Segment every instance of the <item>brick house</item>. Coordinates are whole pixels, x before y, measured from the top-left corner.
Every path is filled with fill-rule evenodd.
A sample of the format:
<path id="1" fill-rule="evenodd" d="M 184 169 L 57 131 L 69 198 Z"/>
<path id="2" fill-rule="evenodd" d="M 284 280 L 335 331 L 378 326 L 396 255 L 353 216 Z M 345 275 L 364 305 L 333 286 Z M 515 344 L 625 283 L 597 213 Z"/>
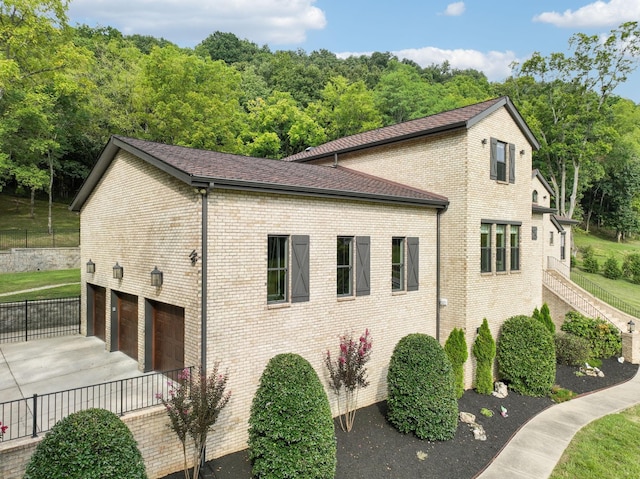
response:
<path id="1" fill-rule="evenodd" d="M 510 100 L 505 97 L 348 137 L 311 148 L 281 162 L 167 145 L 116 136 L 111 138 L 70 208 L 81 213 L 82 285 L 82 333 L 102 337 L 108 350 L 122 350 L 138 361 L 141 370 L 164 370 L 218 361 L 229 370 L 233 399 L 219 420 L 210 453 L 217 457 L 246 447 L 248 410 L 267 360 L 281 352 L 301 353 L 324 379 L 323 353 L 328 349 L 335 350 L 342 332 L 371 330 L 375 342 L 369 368 L 371 385 L 358 396 L 361 407 L 386 398 L 386 367 L 398 339 L 414 331 L 429 334 L 444 342 L 453 327 L 465 328 L 469 347 L 483 318 L 488 319 L 495 337 L 503 320 L 515 314 L 529 314 L 542 304 L 542 273 L 547 255 L 560 254 L 562 224 L 554 218 L 547 184 L 539 173 L 531 174 L 531 152 L 539 145 Z M 467 385 L 471 386 L 474 362 L 467 361 Z M 548 246 L 543 239 L 555 229 L 557 241 Z"/>

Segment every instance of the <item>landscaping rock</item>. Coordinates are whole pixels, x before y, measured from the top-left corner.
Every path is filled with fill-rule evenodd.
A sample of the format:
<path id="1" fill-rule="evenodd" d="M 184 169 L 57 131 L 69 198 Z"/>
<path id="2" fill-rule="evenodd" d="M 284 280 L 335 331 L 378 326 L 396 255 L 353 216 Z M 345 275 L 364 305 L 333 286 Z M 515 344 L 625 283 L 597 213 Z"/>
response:
<path id="1" fill-rule="evenodd" d="M 474 414 L 466 412 L 461 411 L 459 414 L 460 421 L 467 424 L 475 424 L 476 418 Z"/>
<path id="2" fill-rule="evenodd" d="M 508 389 L 506 385 L 502 382 L 498 381 L 494 383 L 494 390 L 492 393 L 493 396 L 500 398 L 504 398 L 508 396 Z"/>

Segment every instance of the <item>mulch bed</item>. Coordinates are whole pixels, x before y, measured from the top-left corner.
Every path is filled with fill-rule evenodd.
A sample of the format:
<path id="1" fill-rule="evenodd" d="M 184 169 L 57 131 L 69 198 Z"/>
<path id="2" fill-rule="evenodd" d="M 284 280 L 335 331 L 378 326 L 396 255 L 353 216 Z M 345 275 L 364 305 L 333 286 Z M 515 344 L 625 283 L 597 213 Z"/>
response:
<path id="1" fill-rule="evenodd" d="M 554 404 L 549 397 L 536 398 L 524 396 L 512 392 L 504 399 L 479 394 L 469 389 L 459 401 L 459 410 L 476 414 L 476 421 L 485 428 L 487 441 L 476 441 L 468 425 L 460 422 L 455 436 L 452 440 L 440 442 L 421 440 L 410 434 L 400 434 L 386 420 L 386 402 L 381 402 L 358 410 L 354 426 L 351 432 L 344 433 L 336 421 L 337 453 L 336 479 L 415 479 L 419 478 L 458 479 L 473 478 L 484 470 L 521 426 L 534 416 Z M 601 370 L 606 374 L 603 378 L 575 375 L 576 367 L 557 366 L 556 384 L 579 394 L 585 394 L 627 381 L 637 373 L 638 366 L 626 362 L 621 364 L 615 359 L 603 360 Z M 208 479 L 251 479 L 251 467 L 246 450 L 216 459 L 207 463 L 202 476 Z M 483 407 L 494 411 L 493 417 L 486 417 L 479 413 Z M 182 472 L 177 472 L 164 479 L 179 479 L 184 477 Z M 500 415 L 501 405 L 507 409 L 507 418 Z"/>

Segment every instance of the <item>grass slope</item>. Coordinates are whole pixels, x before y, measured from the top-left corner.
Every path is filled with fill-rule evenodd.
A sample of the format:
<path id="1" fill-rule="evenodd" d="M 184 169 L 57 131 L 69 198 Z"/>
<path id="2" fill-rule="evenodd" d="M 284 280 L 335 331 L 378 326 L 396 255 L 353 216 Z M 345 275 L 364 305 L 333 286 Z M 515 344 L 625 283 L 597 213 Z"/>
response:
<path id="1" fill-rule="evenodd" d="M 35 200 L 34 219 L 30 215 L 30 198 L 18 197 L 0 193 L 0 231 L 7 230 L 31 230 L 46 231 L 48 226 L 48 202 L 41 200 Z M 79 215 L 68 210 L 69 203 L 53 203 L 52 208 L 52 223 L 55 230 L 70 229 L 79 229 Z"/>

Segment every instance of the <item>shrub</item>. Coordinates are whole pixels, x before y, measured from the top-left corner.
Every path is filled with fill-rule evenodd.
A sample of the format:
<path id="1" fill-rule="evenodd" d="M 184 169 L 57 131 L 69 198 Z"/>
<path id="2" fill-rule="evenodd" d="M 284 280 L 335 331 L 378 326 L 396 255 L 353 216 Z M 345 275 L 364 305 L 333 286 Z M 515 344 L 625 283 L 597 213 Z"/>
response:
<path id="1" fill-rule="evenodd" d="M 170 390 L 167 398 L 157 395 L 165 407 L 170 420 L 169 426 L 176 434 L 182 445 L 183 455 L 183 468 L 186 479 L 190 479 L 187 457 L 187 437 L 191 437 L 193 441 L 193 479 L 199 478 L 200 465 L 204 462 L 205 448 L 209 432 L 215 423 L 221 411 L 229 401 L 230 393 L 225 393 L 226 384 L 228 380 L 228 374 L 219 374 L 219 364 L 216 362 L 208 378 L 200 371 L 196 377 L 191 377 L 190 369 L 186 368 L 178 375 L 177 381 Z"/>
<path id="2" fill-rule="evenodd" d="M 387 377 L 388 385 L 388 421 L 402 433 L 413 432 L 418 438 L 432 440 L 447 440 L 453 438 L 457 429 L 458 417 L 458 407 L 455 394 L 455 381 L 451 364 L 444 350 L 437 340 L 427 335 L 417 333 L 406 336 L 399 341 L 394 350 L 391 358 Z"/>
<path id="3" fill-rule="evenodd" d="M 524 395 L 535 396 L 543 396 L 548 394 L 555 380 L 556 366 L 555 346 L 553 336 L 541 322 L 527 316 L 515 316 L 506 320 L 502 326 L 497 348 L 497 356 L 498 366 L 501 377 L 505 379 L 513 390 Z"/>
<path id="4" fill-rule="evenodd" d="M 635 283 L 640 284 L 640 253 L 631 253 L 626 255 L 625 255 L 622 266 L 622 270 L 624 277 L 630 280 Z"/>
<path id="5" fill-rule="evenodd" d="M 622 276 L 622 270 L 619 265 L 618 262 L 613 255 L 610 255 L 605 262 L 603 266 L 603 274 L 606 278 L 614 280 L 619 280 Z"/>
<path id="6" fill-rule="evenodd" d="M 533 313 L 533 318 L 537 320 L 542 323 L 545 327 L 551 334 L 555 334 L 555 329 L 556 331 L 555 325 L 551 317 L 549 307 L 545 302 L 539 311 L 536 307 Z"/>
<path id="7" fill-rule="evenodd" d="M 71 414 L 54 425 L 38 445 L 27 466 L 24 479 L 52 479 L 63 478 L 94 479 L 146 478 L 145 466 L 132 434 L 126 425 L 112 412 L 102 409 L 89 409 Z"/>
<path id="8" fill-rule="evenodd" d="M 557 364 L 561 364 L 571 366 L 576 366 L 581 365 L 589 361 L 592 356 L 592 352 L 590 344 L 586 339 L 569 333 L 560 332 L 555 335 L 556 359 Z"/>
<path id="9" fill-rule="evenodd" d="M 493 338 L 486 319 L 484 318 L 473 346 L 472 351 L 476 359 L 476 391 L 481 394 L 491 394 L 493 390 L 493 362 L 496 355 L 496 344 Z"/>
<path id="10" fill-rule="evenodd" d="M 598 319 L 588 318 L 581 314 L 575 311 L 571 311 L 566 314 L 561 330 L 586 339 L 589 343 L 592 350 L 593 357 L 598 358 L 608 358 L 619 354 L 621 350 L 621 338 L 620 331 L 608 322 L 599 318 Z"/>
<path id="11" fill-rule="evenodd" d="M 464 393 L 464 364 L 468 358 L 468 350 L 464 330 L 455 327 L 451 332 L 444 346 L 445 351 L 451 363 L 454 374 L 456 391 L 456 398 L 461 398 Z"/>
<path id="12" fill-rule="evenodd" d="M 586 272 L 591 273 L 598 273 L 599 269 L 599 264 L 596 258 L 595 259 L 593 248 L 590 246 L 588 246 L 583 249 L 583 268 Z"/>
<path id="13" fill-rule="evenodd" d="M 335 477 L 336 461 L 336 445 L 332 415 L 327 396 L 317 374 L 308 361 L 296 354 L 279 354 L 271 359 L 262 374 L 259 386 L 252 403 L 249 424 L 249 456 L 253 463 L 253 475 L 259 478 L 331 478 Z"/>
<path id="14" fill-rule="evenodd" d="M 352 428 L 357 408 L 357 396 L 359 389 L 368 387 L 366 364 L 370 360 L 372 341 L 368 328 L 365 333 L 361 335 L 358 341 L 354 340 L 353 334 L 346 334 L 340 337 L 340 350 L 337 360 L 333 361 L 328 350 L 325 356 L 325 364 L 328 370 L 330 378 L 329 385 L 337 396 L 339 410 L 341 393 L 344 389 L 345 400 L 342 413 L 338 415 L 342 431 L 350 432 Z"/>

